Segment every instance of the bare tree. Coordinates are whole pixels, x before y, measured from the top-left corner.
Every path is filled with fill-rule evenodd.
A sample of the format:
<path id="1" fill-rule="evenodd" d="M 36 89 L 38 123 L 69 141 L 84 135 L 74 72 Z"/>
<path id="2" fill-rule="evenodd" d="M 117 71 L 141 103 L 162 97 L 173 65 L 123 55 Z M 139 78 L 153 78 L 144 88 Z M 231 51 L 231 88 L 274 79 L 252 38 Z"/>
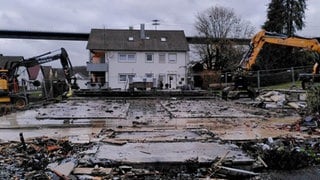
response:
<path id="1" fill-rule="evenodd" d="M 243 51 L 243 47 L 237 46 L 226 38 L 248 38 L 252 36 L 254 31 L 254 27 L 248 22 L 241 20 L 241 18 L 237 16 L 233 10 L 228 8 L 215 6 L 217 7 L 212 7 L 197 15 L 196 18 L 195 27 L 197 31 L 199 36 L 207 37 L 208 41 L 201 45 L 197 45 L 195 48 L 204 65 L 206 69 L 211 70 L 220 70 L 233 69 L 237 65 L 241 58 Z M 216 43 L 212 42 L 209 38 L 219 38 L 220 40 Z"/>

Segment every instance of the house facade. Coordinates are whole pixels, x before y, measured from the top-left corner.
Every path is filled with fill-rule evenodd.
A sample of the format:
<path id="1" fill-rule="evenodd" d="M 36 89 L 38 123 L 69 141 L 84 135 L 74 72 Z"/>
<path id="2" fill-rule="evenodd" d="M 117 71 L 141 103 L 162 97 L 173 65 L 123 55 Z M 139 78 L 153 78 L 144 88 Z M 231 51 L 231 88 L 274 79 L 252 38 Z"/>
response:
<path id="1" fill-rule="evenodd" d="M 94 89 L 96 88 L 126 90 L 134 83 L 148 83 L 152 88 L 165 89 L 177 89 L 187 84 L 186 74 L 189 57 L 188 53 L 189 47 L 183 31 L 145 30 L 142 24 L 140 30 L 135 30 L 131 29 L 125 30 L 99 29 L 92 29 L 88 40 L 87 48 L 90 52 L 90 59 L 87 63 L 87 70 L 90 74 L 90 81 L 88 84 L 89 88 Z"/>

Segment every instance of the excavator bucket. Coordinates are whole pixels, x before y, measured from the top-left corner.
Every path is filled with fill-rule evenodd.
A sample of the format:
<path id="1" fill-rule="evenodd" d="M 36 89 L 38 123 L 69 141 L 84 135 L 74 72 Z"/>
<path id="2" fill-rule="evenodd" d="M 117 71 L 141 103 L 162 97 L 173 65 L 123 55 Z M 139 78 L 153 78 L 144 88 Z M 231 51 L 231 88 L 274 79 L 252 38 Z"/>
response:
<path id="1" fill-rule="evenodd" d="M 60 60 L 62 67 L 64 71 L 65 76 L 68 83 L 69 84 L 71 84 L 71 77 L 73 73 L 73 69 L 68 55 L 66 50 L 63 48 L 61 48 Z"/>
<path id="2" fill-rule="evenodd" d="M 70 97 L 73 96 L 73 91 L 70 85 L 69 88 L 69 89 L 66 95 L 66 97 Z"/>

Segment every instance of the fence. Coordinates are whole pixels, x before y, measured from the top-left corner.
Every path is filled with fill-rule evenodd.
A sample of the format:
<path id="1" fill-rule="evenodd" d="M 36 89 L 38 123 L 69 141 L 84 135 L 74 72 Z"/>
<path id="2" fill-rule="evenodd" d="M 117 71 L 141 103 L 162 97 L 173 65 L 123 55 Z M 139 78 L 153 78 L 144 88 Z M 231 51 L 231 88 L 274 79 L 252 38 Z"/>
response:
<path id="1" fill-rule="evenodd" d="M 291 82 L 294 85 L 297 80 L 299 80 L 299 74 L 302 73 L 311 73 L 312 69 L 312 66 L 303 66 L 301 67 L 295 67 L 278 69 L 266 70 L 252 71 L 248 72 L 247 76 L 246 76 L 248 81 L 252 87 L 256 87 L 259 88 L 265 86 L 274 85 L 283 83 L 287 83 Z M 230 72 L 225 73 L 221 74 L 221 77 L 220 82 L 223 83 L 228 83 L 232 82 L 232 78 L 234 74 Z"/>

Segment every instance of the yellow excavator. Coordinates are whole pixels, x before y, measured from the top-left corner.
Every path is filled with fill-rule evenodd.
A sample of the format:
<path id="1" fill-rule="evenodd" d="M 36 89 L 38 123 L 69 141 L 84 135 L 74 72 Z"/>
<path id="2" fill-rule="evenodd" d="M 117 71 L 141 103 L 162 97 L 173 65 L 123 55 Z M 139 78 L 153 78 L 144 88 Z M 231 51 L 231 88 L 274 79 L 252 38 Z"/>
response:
<path id="1" fill-rule="evenodd" d="M 235 78 L 235 82 L 234 86 L 225 88 L 223 91 L 223 98 L 239 98 L 241 93 L 247 93 L 251 97 L 255 96 L 256 92 L 252 89 L 248 87 L 248 83 L 246 80 L 245 76 L 248 71 L 252 70 L 253 65 L 255 64 L 258 56 L 261 50 L 266 43 L 279 45 L 286 46 L 301 48 L 303 49 L 320 53 L 320 44 L 317 39 L 300 37 L 289 37 L 285 35 L 277 33 L 273 33 L 262 30 L 255 35 L 251 40 L 249 49 L 243 57 L 239 65 L 238 74 Z M 302 86 L 304 88 L 306 88 L 306 83 L 313 82 L 319 73 L 319 64 L 315 62 L 312 74 L 301 74 Z"/>
<path id="2" fill-rule="evenodd" d="M 27 59 L 21 58 L 23 59 L 14 61 L 10 60 L 4 61 L 11 58 L 0 58 L 2 60 L 0 63 L 1 67 L 0 68 L 0 105 L 6 105 L 12 106 L 16 109 L 20 109 L 20 110 L 25 108 L 29 101 L 28 97 L 26 93 L 21 91 L 19 86 L 18 77 L 19 76 L 18 71 L 19 67 L 24 67 L 28 68 L 46 63 L 60 59 L 62 67 L 68 87 L 68 92 L 65 92 L 66 96 L 71 96 L 73 90 L 78 88 L 77 82 L 76 84 L 76 79 L 73 75 L 73 71 L 71 63 L 66 50 L 64 48 L 60 48 L 60 53 L 50 56 L 49 55 L 56 51 L 44 53 L 38 56 L 32 57 Z M 34 84 L 40 84 L 36 80 Z"/>

